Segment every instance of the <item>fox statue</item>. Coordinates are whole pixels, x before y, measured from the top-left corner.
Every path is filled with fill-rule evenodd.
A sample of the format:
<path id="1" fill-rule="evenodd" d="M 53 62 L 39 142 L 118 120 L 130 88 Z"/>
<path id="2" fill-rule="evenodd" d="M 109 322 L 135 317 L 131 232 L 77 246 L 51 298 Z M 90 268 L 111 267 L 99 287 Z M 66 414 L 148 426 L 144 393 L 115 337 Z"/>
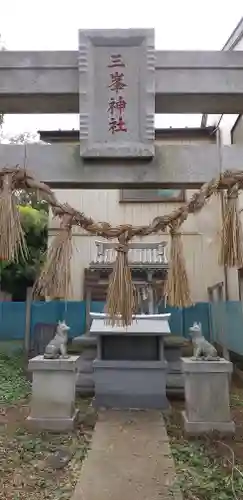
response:
<path id="1" fill-rule="evenodd" d="M 54 338 L 49 342 L 45 349 L 44 356 L 45 359 L 47 359 L 68 358 L 67 352 L 68 332 L 70 328 L 64 321 L 60 322 L 60 320 L 57 326 Z"/>
<path id="2" fill-rule="evenodd" d="M 201 323 L 196 323 L 195 321 L 191 328 L 190 329 L 189 328 L 192 339 L 193 349 L 193 358 L 197 360 L 208 360 L 206 361 L 214 360 L 214 361 L 220 359 L 214 346 L 208 342 L 205 338 L 202 333 L 202 328 Z"/>

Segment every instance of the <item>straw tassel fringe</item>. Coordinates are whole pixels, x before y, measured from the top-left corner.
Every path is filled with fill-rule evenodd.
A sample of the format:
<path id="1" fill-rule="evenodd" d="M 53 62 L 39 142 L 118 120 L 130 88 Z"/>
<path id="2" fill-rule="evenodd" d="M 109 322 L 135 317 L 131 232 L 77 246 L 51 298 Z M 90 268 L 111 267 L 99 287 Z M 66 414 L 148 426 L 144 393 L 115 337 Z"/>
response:
<path id="1" fill-rule="evenodd" d="M 23 230 L 21 226 L 20 212 L 19 211 L 16 197 L 13 191 L 13 174 L 9 173 L 3 174 L 0 198 L 0 260 L 12 262 L 18 262 L 21 256 L 25 261 L 28 257 L 28 253 Z"/>
<path id="2" fill-rule="evenodd" d="M 236 184 L 227 190 L 227 198 L 223 223 L 221 235 L 221 244 L 219 260 L 220 265 L 224 265 L 232 268 L 233 267 L 239 268 L 243 267 L 243 238 L 242 227 L 238 207 L 238 184 Z"/>
<path id="3" fill-rule="evenodd" d="M 128 233 L 124 233 L 118 238 L 119 243 L 116 249 L 117 253 L 116 261 L 111 275 L 108 290 L 106 308 L 106 312 L 108 316 L 107 323 L 113 326 L 117 325 L 120 326 L 127 326 L 131 324 L 133 320 L 133 316 L 136 312 L 137 304 L 135 288 L 132 282 L 132 277 L 128 261 L 128 253 L 129 249 L 128 242 Z"/>
<path id="4" fill-rule="evenodd" d="M 41 273 L 34 287 L 35 292 L 40 295 L 46 296 L 52 299 L 67 299 L 69 295 L 71 286 L 71 260 L 73 251 L 72 242 L 72 217 L 65 215 L 63 218 L 60 231 L 53 240 L 47 252 L 47 258 Z"/>
<path id="5" fill-rule="evenodd" d="M 190 293 L 189 282 L 186 269 L 186 265 L 184 256 L 183 251 L 183 245 L 181 235 L 179 228 L 181 224 L 181 221 L 177 221 L 176 223 L 171 223 L 170 226 L 171 241 L 170 254 L 170 260 L 169 265 L 168 276 L 165 289 L 166 293 L 167 302 L 170 306 L 182 308 L 183 307 L 188 307 L 192 305 L 192 302 Z"/>

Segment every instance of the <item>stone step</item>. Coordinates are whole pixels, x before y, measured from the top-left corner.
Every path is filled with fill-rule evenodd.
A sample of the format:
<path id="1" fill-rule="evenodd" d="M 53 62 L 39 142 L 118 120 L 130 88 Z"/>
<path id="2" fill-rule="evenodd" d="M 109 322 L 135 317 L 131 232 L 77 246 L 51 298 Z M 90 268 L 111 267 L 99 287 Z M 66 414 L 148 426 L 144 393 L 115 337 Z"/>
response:
<path id="1" fill-rule="evenodd" d="M 93 360 L 81 359 L 79 359 L 77 365 L 79 374 L 80 373 L 93 373 Z"/>
<path id="2" fill-rule="evenodd" d="M 96 337 L 92 335 L 92 337 L 89 333 L 85 333 L 85 334 L 73 338 L 72 343 L 74 345 L 81 345 L 85 347 L 96 347 L 97 345 L 97 341 Z"/>
<path id="3" fill-rule="evenodd" d="M 183 390 L 184 390 L 184 381 L 183 374 L 181 373 L 167 373 L 166 380 L 166 388 L 168 389 L 172 389 L 173 387 L 176 391 L 177 388 Z"/>

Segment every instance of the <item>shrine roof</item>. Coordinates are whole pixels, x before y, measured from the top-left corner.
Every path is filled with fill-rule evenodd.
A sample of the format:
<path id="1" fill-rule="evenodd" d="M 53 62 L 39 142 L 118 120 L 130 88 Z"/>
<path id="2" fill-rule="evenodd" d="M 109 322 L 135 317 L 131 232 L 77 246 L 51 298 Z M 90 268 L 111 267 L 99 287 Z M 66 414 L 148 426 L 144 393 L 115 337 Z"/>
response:
<path id="1" fill-rule="evenodd" d="M 156 140 L 170 137 L 181 139 L 191 137 L 196 138 L 200 138 L 209 137 L 215 135 L 215 127 L 211 126 L 205 127 L 195 127 L 173 128 L 159 128 L 155 129 L 155 136 Z M 59 142 L 79 142 L 79 130 L 39 130 L 38 132 L 42 141 Z"/>
<path id="2" fill-rule="evenodd" d="M 242 38 L 243 36 L 243 16 L 233 31 L 224 45 L 222 49 L 223 51 L 228 50 L 233 50 L 238 44 Z"/>

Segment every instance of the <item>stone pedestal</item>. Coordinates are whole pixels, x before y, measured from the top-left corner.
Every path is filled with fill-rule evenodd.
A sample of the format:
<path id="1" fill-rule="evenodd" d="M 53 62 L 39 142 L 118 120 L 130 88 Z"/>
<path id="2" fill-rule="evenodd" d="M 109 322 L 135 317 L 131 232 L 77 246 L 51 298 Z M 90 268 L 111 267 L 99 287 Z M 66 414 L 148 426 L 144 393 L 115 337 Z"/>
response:
<path id="1" fill-rule="evenodd" d="M 184 374 L 185 388 L 185 397 L 186 409 L 183 413 L 184 427 L 186 433 L 195 435 L 207 432 L 216 431 L 224 433 L 234 433 L 235 429 L 235 425 L 230 416 L 229 395 L 229 375 L 232 371 L 232 363 L 222 358 L 217 361 L 201 361 L 190 358 L 182 358 L 182 370 Z"/>
<path id="2" fill-rule="evenodd" d="M 166 397 L 166 375 L 167 363 L 164 357 L 163 335 L 170 333 L 168 321 L 170 315 L 137 315 L 131 325 L 127 327 L 111 327 L 105 323 L 106 317 L 105 313 L 90 313 L 93 320 L 89 334 L 97 336 L 97 357 L 94 361 L 95 403 L 96 407 L 142 409 L 156 408 L 165 410 L 168 406 L 168 401 Z"/>
<path id="3" fill-rule="evenodd" d="M 27 420 L 36 428 L 43 430 L 56 431 L 67 431 L 73 428 L 75 419 L 77 415 L 77 410 L 75 410 L 75 391 L 77 372 L 77 363 L 80 356 L 71 356 L 66 359 L 46 359 L 41 355 L 30 360 L 28 368 L 33 373 L 32 384 L 31 409 L 30 414 Z"/>

